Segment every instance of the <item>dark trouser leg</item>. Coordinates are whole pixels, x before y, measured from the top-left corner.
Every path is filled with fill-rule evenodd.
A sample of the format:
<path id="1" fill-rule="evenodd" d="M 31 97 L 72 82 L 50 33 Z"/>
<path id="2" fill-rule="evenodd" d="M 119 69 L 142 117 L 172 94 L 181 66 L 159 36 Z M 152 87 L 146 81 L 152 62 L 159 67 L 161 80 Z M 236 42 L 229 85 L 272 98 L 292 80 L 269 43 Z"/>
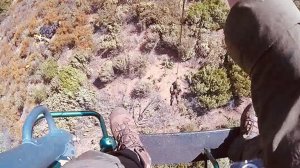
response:
<path id="1" fill-rule="evenodd" d="M 63 168 L 83 168 L 81 167 L 97 168 L 101 167 L 106 168 L 143 168 L 143 166 L 137 154 L 129 149 L 124 149 L 126 150 L 117 151 L 115 152 L 105 153 L 98 151 L 89 151 L 84 153 L 77 158 L 64 165 Z"/>
<path id="2" fill-rule="evenodd" d="M 228 153 L 228 157 L 233 161 L 251 160 L 254 159 L 262 158 L 262 150 L 260 147 L 260 136 L 258 136 L 248 140 L 243 138 L 244 137 L 240 136 L 234 140 L 229 149 Z"/>
<path id="3" fill-rule="evenodd" d="M 172 106 L 174 98 L 174 95 L 172 93 L 170 101 L 170 106 Z"/>
<path id="4" fill-rule="evenodd" d="M 109 154 L 116 156 L 117 157 L 118 157 L 121 162 L 125 167 L 126 168 L 143 168 L 143 165 L 142 165 L 138 156 L 136 153 L 128 149 L 124 149 L 124 150 L 113 152 Z"/>
<path id="5" fill-rule="evenodd" d="M 179 102 L 178 95 L 178 94 L 175 95 L 175 97 L 178 105 Z"/>

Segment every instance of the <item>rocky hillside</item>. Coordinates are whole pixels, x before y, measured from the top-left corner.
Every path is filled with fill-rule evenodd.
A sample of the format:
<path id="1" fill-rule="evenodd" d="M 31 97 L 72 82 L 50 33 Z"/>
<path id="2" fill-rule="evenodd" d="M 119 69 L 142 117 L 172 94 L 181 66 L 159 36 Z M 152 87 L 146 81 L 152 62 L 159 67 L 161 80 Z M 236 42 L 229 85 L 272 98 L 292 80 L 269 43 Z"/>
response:
<path id="1" fill-rule="evenodd" d="M 185 5 L 184 15 L 181 19 L 182 2 L 173 0 L 133 0 L 129 1 L 121 0 L 19 0 L 13 2 L 9 8 L 0 8 L 4 12 L 0 27 L 0 126 L 1 132 L 0 141 L 7 144 L 0 149 L 5 150 L 19 143 L 21 135 L 20 130 L 26 117 L 34 106 L 40 104 L 47 106 L 52 111 L 77 110 L 95 110 L 104 116 L 106 121 L 111 111 L 116 107 L 124 107 L 133 117 L 141 133 L 147 134 L 154 133 L 196 131 L 238 126 L 240 113 L 250 97 L 250 82 L 246 74 L 227 57 L 224 43 L 223 26 L 229 9 L 223 1 L 219 0 L 188 1 Z M 58 119 L 57 123 L 59 127 L 69 130 L 77 137 L 78 154 L 90 149 L 97 148 L 97 144 L 101 135 L 97 121 L 91 118 L 80 118 L 78 119 Z M 177 78 L 182 88 L 181 98 L 178 104 L 170 105 L 169 87 Z M 47 131 L 45 123 L 41 122 L 36 128 L 35 135 L 40 136 Z"/>

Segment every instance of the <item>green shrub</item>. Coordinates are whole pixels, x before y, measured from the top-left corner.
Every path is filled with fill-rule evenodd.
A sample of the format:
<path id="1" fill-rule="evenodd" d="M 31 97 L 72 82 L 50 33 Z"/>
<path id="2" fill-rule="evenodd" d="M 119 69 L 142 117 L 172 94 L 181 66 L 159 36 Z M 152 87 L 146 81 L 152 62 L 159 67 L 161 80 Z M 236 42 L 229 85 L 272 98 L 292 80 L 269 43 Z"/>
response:
<path id="1" fill-rule="evenodd" d="M 72 99 L 73 98 L 68 95 L 63 93 L 55 93 L 47 98 L 44 102 L 45 105 L 50 109 L 54 111 L 64 111 L 73 110 L 79 107 L 79 105 L 76 100 Z"/>
<path id="2" fill-rule="evenodd" d="M 109 6 L 111 5 L 105 5 L 109 7 L 107 7 L 100 11 L 96 22 L 94 26 L 95 28 L 94 32 L 97 32 L 99 29 L 103 34 L 103 35 L 99 37 L 97 46 L 96 46 L 98 50 L 116 50 L 121 48 L 121 43 L 119 37 L 120 30 L 121 26 L 121 22 L 119 18 L 117 17 L 116 12 L 116 7 L 115 5 Z"/>
<path id="3" fill-rule="evenodd" d="M 127 72 L 129 59 L 127 55 L 123 55 L 121 56 L 115 57 L 112 62 L 113 64 L 113 69 L 116 74 L 123 74 Z"/>
<path id="4" fill-rule="evenodd" d="M 137 83 L 135 88 L 131 91 L 131 97 L 134 98 L 145 98 L 149 96 L 151 87 L 149 83 L 141 82 L 139 83 Z"/>
<path id="5" fill-rule="evenodd" d="M 186 61 L 192 58 L 196 55 L 195 49 L 194 49 L 196 42 L 196 40 L 188 36 L 182 36 L 181 41 L 181 45 L 179 40 L 180 34 L 180 27 L 178 26 L 165 26 L 155 25 L 157 26 L 152 26 L 151 29 L 152 29 L 160 34 L 161 34 L 160 42 L 158 43 L 157 48 L 161 53 L 165 53 L 169 54 L 171 53 L 180 60 L 182 61 Z"/>
<path id="6" fill-rule="evenodd" d="M 161 37 L 166 34 L 173 35 L 177 35 L 179 34 L 179 30 L 178 28 L 180 27 L 176 26 L 172 25 L 173 26 L 167 25 L 155 24 L 157 25 L 152 25 L 148 28 L 153 32 L 151 33 L 158 33 L 160 37 Z"/>
<path id="7" fill-rule="evenodd" d="M 44 87 L 40 87 L 33 91 L 33 96 L 35 103 L 39 104 L 40 103 L 45 100 L 46 100 L 47 96 L 48 96 L 46 90 L 46 88 Z"/>
<path id="8" fill-rule="evenodd" d="M 145 40 L 141 46 L 140 50 L 145 53 L 149 53 L 153 50 L 154 50 L 159 41 L 159 34 L 156 32 L 148 32 L 150 33 L 146 33 L 145 36 Z"/>
<path id="9" fill-rule="evenodd" d="M 145 73 L 147 66 L 147 58 L 146 58 L 141 55 L 124 55 L 116 57 L 113 60 L 112 66 L 113 66 L 114 73 L 118 74 L 122 74 L 130 78 L 139 77 L 140 77 Z"/>
<path id="10" fill-rule="evenodd" d="M 156 49 L 161 53 L 171 54 L 176 57 L 183 61 L 185 61 L 195 56 L 194 46 L 196 42 L 189 37 L 187 32 L 183 35 L 181 44 L 179 44 L 180 28 L 181 10 L 178 10 L 181 6 L 178 1 L 162 0 L 153 2 L 155 1 L 150 2 L 148 1 L 139 3 L 136 7 L 136 11 L 138 20 L 144 29 L 149 27 L 152 32 L 148 34 L 146 41 L 142 46 L 142 51 L 146 52 L 150 52 L 155 46 L 157 41 L 158 41 Z"/>
<path id="11" fill-rule="evenodd" d="M 224 66 L 227 70 L 227 73 L 230 80 L 231 86 L 231 91 L 234 97 L 237 98 L 246 97 L 250 97 L 251 95 L 251 84 L 250 77 L 236 64 L 234 62 L 226 53 L 224 62 Z"/>
<path id="12" fill-rule="evenodd" d="M 83 73 L 87 74 L 88 78 L 91 74 L 90 75 L 90 70 L 88 68 L 88 64 L 90 61 L 91 54 L 88 52 L 78 51 L 80 52 L 76 52 L 76 54 L 71 58 L 70 65 L 75 68 L 78 69 L 82 70 L 83 72 Z"/>
<path id="13" fill-rule="evenodd" d="M 43 79 L 47 82 L 51 81 L 57 74 L 58 72 L 58 65 L 56 61 L 53 59 L 51 58 L 49 59 L 41 65 L 42 75 Z"/>
<path id="14" fill-rule="evenodd" d="M 70 66 L 68 66 L 60 70 L 58 74 L 59 84 L 60 89 L 65 93 L 72 96 L 79 90 L 86 78 L 85 74 L 81 71 Z"/>
<path id="15" fill-rule="evenodd" d="M 179 44 L 179 33 L 178 29 L 174 29 L 174 31 L 171 31 L 170 27 L 168 27 L 154 26 L 157 28 L 162 28 L 158 30 L 161 35 L 160 41 L 159 42 L 157 46 L 157 51 L 164 54 L 171 54 L 176 57 L 179 57 L 180 60 L 180 55 L 181 57 L 184 53 L 183 50 L 184 48 L 181 49 L 182 51 L 179 56 L 180 49 Z"/>
<path id="16" fill-rule="evenodd" d="M 192 80 L 192 92 L 197 95 L 198 100 L 201 105 L 202 106 L 208 109 L 210 109 L 222 106 L 226 104 L 230 99 L 232 95 L 231 96 L 230 89 L 230 82 L 227 76 L 226 71 L 224 68 L 217 68 L 213 66 L 208 65 L 201 69 L 195 74 L 193 75 Z"/>
<path id="17" fill-rule="evenodd" d="M 88 64 L 90 60 L 91 55 L 89 54 L 91 53 L 80 51 L 78 51 L 73 57 L 71 61 L 71 65 L 72 67 L 82 69 L 82 67 Z"/>
<path id="18" fill-rule="evenodd" d="M 188 132 L 199 131 L 198 128 L 197 124 L 193 123 L 188 123 L 186 124 L 181 126 L 180 128 L 180 132 Z"/>
<path id="19" fill-rule="evenodd" d="M 96 28 L 106 29 L 107 32 L 112 33 L 118 33 L 120 29 L 121 21 L 121 19 L 117 13 L 118 8 L 117 3 L 113 2 L 110 2 L 106 0 L 107 1 L 103 1 L 102 6 L 98 12 L 98 17 L 96 21 Z M 99 5 L 99 2 L 98 3 Z"/>
<path id="20" fill-rule="evenodd" d="M 137 17 L 140 23 L 142 24 L 143 28 L 146 28 L 152 25 L 156 25 L 157 24 L 162 25 L 166 25 L 179 24 L 180 20 L 180 10 L 178 10 L 179 5 L 179 1 L 161 0 L 159 1 L 151 2 L 147 1 L 141 2 L 137 5 L 136 6 L 136 11 Z"/>
<path id="21" fill-rule="evenodd" d="M 219 29 L 223 27 L 228 13 L 228 9 L 222 0 L 205 0 L 196 3 L 192 5 L 189 7 L 187 17 L 187 22 L 192 25 L 192 24 L 196 24 L 200 27 L 201 27 L 213 30 Z"/>
<path id="22" fill-rule="evenodd" d="M 165 68 L 169 69 L 173 69 L 174 67 L 174 62 L 167 58 L 168 59 L 164 59 L 161 65 Z"/>
<path id="23" fill-rule="evenodd" d="M 148 61 L 147 58 L 141 55 L 132 55 L 130 56 L 129 57 L 129 61 L 128 63 L 126 75 L 131 78 L 137 77 L 141 77 L 145 74 L 147 66 Z"/>
<path id="24" fill-rule="evenodd" d="M 160 15 L 161 11 L 159 11 L 159 8 L 156 3 L 152 2 L 142 2 L 138 4 L 136 8 L 136 12 L 139 20 L 143 26 L 145 28 L 151 26 L 149 25 L 158 24 L 159 22 L 159 13 Z"/>
<path id="25" fill-rule="evenodd" d="M 0 15 L 3 11 L 4 13 L 9 7 L 12 2 L 12 0 L 1 0 L 0 3 Z"/>
<path id="26" fill-rule="evenodd" d="M 192 39 L 188 38 L 183 38 L 181 42 L 181 45 L 178 46 L 178 56 L 181 61 L 186 61 L 192 58 L 196 55 L 194 47 L 195 47 L 196 41 Z"/>
<path id="27" fill-rule="evenodd" d="M 241 126 L 240 125 L 240 121 L 238 120 L 236 120 L 232 118 L 227 118 L 227 119 L 226 123 L 224 123 L 220 125 L 217 126 L 217 129 L 232 128 Z"/>
<path id="28" fill-rule="evenodd" d="M 234 63 L 231 67 L 229 76 L 232 81 L 232 87 L 233 91 L 232 91 L 234 96 L 241 97 L 250 97 L 251 95 L 251 82 L 248 75 L 237 65 L 235 64 Z"/>
<path id="29" fill-rule="evenodd" d="M 79 104 L 81 108 L 82 106 L 84 109 L 91 110 L 96 110 L 97 102 L 96 95 L 95 97 L 95 92 L 91 89 L 85 88 L 81 88 L 79 92 L 76 93 L 76 100 Z"/>
<path id="30" fill-rule="evenodd" d="M 98 42 L 96 45 L 97 49 L 100 51 L 107 51 L 120 50 L 122 46 L 120 42 L 120 40 L 116 34 L 109 34 L 107 35 L 103 35 L 99 37 Z"/>
<path id="31" fill-rule="evenodd" d="M 94 25 L 94 33 L 101 32 L 98 34 L 102 35 L 97 38 L 96 50 L 100 52 L 109 52 L 113 51 L 117 52 L 122 49 L 122 43 L 120 40 L 120 32 L 122 24 L 122 21 L 117 11 L 118 9 L 117 3 L 113 1 L 102 1 L 102 7 L 99 9 L 97 18 L 96 19 Z"/>
<path id="32" fill-rule="evenodd" d="M 59 93 L 61 89 L 60 88 L 60 82 L 58 76 L 57 76 L 53 78 L 49 84 L 51 92 L 55 93 Z"/>
<path id="33" fill-rule="evenodd" d="M 159 51 L 163 53 L 173 53 L 177 55 L 178 55 L 178 49 L 179 35 L 174 33 L 170 34 L 168 33 L 166 33 L 162 35 L 160 41 L 157 46 Z"/>
<path id="34" fill-rule="evenodd" d="M 25 94 L 21 92 L 23 91 L 16 91 L 13 96 L 13 101 L 14 99 L 13 103 L 15 107 L 18 107 L 16 108 L 20 111 L 22 111 L 24 107 L 24 103 L 26 99 L 25 95 L 23 95 Z"/>
<path id="35" fill-rule="evenodd" d="M 101 67 L 99 71 L 99 75 L 98 77 L 100 81 L 100 82 L 104 83 L 108 83 L 114 80 L 115 78 L 115 74 L 113 68 L 113 63 L 112 61 L 108 61 L 104 63 Z"/>

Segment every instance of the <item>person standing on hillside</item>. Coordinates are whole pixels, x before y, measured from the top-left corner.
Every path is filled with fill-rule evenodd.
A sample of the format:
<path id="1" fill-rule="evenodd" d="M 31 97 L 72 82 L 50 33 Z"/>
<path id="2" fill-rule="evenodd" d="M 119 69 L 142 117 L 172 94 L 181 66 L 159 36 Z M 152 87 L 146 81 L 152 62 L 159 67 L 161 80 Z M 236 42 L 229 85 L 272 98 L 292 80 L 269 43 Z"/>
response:
<path id="1" fill-rule="evenodd" d="M 262 152 L 261 156 L 256 156 L 262 159 L 266 168 L 300 168 L 300 73 L 300 13 L 292 0 L 228 0 L 231 9 L 226 22 L 224 31 L 226 44 L 229 54 L 232 58 L 244 71 L 250 75 L 251 81 L 251 92 L 254 109 L 258 118 L 258 122 L 259 136 L 256 136 L 256 143 Z M 251 138 L 244 146 L 251 146 L 253 142 Z M 242 147 L 235 150 L 244 150 L 247 148 Z"/>
<path id="2" fill-rule="evenodd" d="M 179 101 L 179 97 L 181 92 L 180 84 L 179 86 L 178 79 L 176 79 L 172 84 L 170 88 L 170 94 L 171 98 L 170 101 L 170 105 L 171 107 L 175 98 L 176 100 L 178 105 Z"/>

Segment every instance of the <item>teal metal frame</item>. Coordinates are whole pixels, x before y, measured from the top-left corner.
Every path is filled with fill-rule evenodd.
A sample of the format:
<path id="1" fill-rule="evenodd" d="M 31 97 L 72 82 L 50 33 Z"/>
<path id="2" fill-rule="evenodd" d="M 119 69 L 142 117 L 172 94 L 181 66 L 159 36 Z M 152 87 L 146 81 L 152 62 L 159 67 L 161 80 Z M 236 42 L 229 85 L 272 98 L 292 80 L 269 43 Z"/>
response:
<path id="1" fill-rule="evenodd" d="M 204 148 L 204 152 L 205 154 L 212 164 L 214 168 L 219 168 L 219 165 L 215 158 L 212 156 L 210 149 L 208 149 Z M 206 168 L 207 166 L 207 160 L 205 160 Z"/>
<path id="2" fill-rule="evenodd" d="M 97 118 L 100 123 L 100 125 L 103 136 L 100 141 L 99 143 L 100 147 L 100 149 L 102 152 L 106 152 L 114 150 L 116 148 L 117 144 L 113 137 L 109 136 L 107 132 L 107 130 L 104 119 L 103 118 L 98 112 L 92 111 L 65 111 L 61 112 L 52 112 L 50 113 L 53 118 L 60 118 L 77 117 L 92 116 Z M 45 117 L 43 115 L 39 115 L 36 121 L 37 122 L 43 118 Z"/>
<path id="3" fill-rule="evenodd" d="M 24 125 L 23 124 L 22 144 L 8 151 L 4 152 L 0 154 L 0 167 L 5 167 L 21 168 L 25 167 L 36 168 L 47 167 L 57 161 L 63 159 L 74 156 L 75 152 L 72 139 L 72 135 L 66 131 L 61 129 L 57 128 L 53 119 L 50 113 L 46 107 L 42 106 L 36 106 L 32 111 L 26 119 Z M 40 138 L 36 139 L 32 137 L 32 133 L 35 122 L 39 115 L 43 115 L 46 119 L 48 124 L 49 130 L 48 134 Z M 56 164 L 56 166 L 60 167 L 60 164 Z"/>

